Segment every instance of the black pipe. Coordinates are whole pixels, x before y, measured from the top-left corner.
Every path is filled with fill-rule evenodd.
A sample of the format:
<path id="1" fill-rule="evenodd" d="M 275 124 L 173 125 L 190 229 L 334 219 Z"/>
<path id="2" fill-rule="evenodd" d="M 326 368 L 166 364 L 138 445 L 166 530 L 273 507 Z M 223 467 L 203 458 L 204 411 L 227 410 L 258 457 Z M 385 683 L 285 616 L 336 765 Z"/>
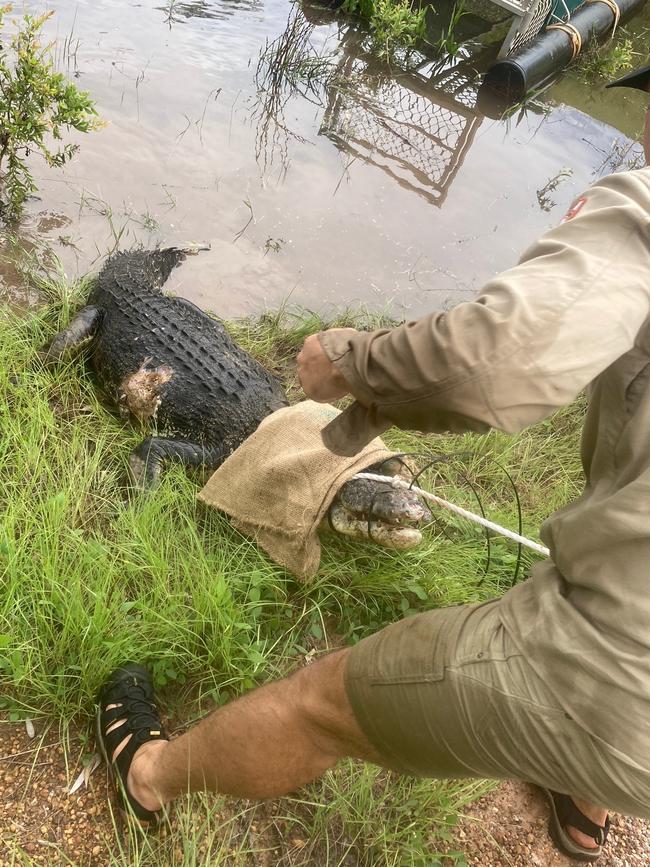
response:
<path id="1" fill-rule="evenodd" d="M 521 100 L 531 91 L 555 76 L 574 59 L 574 47 L 571 35 L 562 29 L 545 29 L 532 41 L 511 55 L 494 63 L 489 69 L 479 90 L 477 107 L 488 116 L 494 116 L 494 102 L 503 108 Z M 580 35 L 583 47 L 611 31 L 615 18 L 614 11 L 606 2 L 587 2 L 573 14 L 568 22 Z M 617 0 L 622 19 L 642 6 L 647 0 Z"/>

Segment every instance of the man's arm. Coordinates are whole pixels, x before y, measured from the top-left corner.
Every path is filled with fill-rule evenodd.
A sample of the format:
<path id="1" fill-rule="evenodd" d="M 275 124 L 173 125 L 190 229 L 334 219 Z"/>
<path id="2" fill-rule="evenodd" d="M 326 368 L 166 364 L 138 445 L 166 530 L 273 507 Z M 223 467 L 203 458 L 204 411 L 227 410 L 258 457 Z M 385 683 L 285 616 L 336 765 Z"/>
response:
<path id="1" fill-rule="evenodd" d="M 575 218 L 553 229 L 527 251 L 519 265 L 489 282 L 475 301 L 464 303 L 445 313 L 436 313 L 392 329 L 368 333 L 336 328 L 316 336 L 329 365 L 315 348 L 313 337 L 303 351 L 318 375 L 302 377 L 308 396 L 340 395 L 346 387 L 361 404 L 339 422 L 341 428 L 353 422 L 357 437 L 365 413 L 369 436 L 390 425 L 432 432 L 493 428 L 514 432 L 539 420 L 570 401 L 605 368 L 632 347 L 650 310 L 650 169 L 610 176 L 585 193 L 586 202 Z"/>

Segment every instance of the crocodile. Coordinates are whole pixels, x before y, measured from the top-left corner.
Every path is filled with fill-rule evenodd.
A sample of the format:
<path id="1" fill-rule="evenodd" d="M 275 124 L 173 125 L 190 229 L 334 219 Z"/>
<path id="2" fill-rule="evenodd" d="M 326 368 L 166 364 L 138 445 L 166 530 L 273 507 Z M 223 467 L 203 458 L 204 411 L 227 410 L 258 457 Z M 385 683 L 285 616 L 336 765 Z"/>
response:
<path id="1" fill-rule="evenodd" d="M 255 430 L 264 417 L 289 404 L 282 383 L 233 340 L 223 323 L 184 298 L 166 295 L 161 291 L 172 270 L 189 254 L 205 247 L 190 248 L 173 247 L 116 252 L 109 257 L 99 273 L 85 305 L 39 354 L 48 366 L 84 348 L 99 385 L 123 417 L 154 427 L 157 433 L 146 437 L 130 455 L 129 465 L 135 484 L 142 489 L 154 488 L 166 463 L 172 461 L 213 471 Z M 330 525 L 346 535 L 371 537 L 387 547 L 410 548 L 422 539 L 417 526 L 430 517 L 425 505 L 410 491 L 378 496 L 376 487 L 353 480 L 343 485 L 330 512 Z"/>

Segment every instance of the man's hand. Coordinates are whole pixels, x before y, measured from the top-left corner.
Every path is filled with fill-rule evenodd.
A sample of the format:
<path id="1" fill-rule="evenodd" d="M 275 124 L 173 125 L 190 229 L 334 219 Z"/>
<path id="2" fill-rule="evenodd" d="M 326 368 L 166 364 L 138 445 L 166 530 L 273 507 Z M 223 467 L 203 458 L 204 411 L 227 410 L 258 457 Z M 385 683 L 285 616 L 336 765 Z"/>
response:
<path id="1" fill-rule="evenodd" d="M 319 402 L 328 402 L 336 400 L 348 394 L 349 387 L 345 379 L 328 358 L 317 336 L 312 334 L 305 341 L 302 348 L 297 357 L 297 367 L 300 383 L 306 395 L 313 400 Z"/>

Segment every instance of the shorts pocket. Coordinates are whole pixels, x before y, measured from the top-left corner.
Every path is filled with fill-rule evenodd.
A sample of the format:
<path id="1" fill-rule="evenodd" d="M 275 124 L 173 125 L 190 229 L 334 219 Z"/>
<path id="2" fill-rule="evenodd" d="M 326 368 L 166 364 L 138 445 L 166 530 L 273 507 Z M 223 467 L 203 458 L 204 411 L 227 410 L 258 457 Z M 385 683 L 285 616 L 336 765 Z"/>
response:
<path id="1" fill-rule="evenodd" d="M 448 662 L 452 643 L 454 616 L 449 617 L 449 610 L 438 610 L 411 617 L 390 626 L 371 638 L 373 644 L 368 648 L 373 660 L 369 668 L 369 679 L 371 684 L 378 685 L 430 683 L 443 680 Z"/>

